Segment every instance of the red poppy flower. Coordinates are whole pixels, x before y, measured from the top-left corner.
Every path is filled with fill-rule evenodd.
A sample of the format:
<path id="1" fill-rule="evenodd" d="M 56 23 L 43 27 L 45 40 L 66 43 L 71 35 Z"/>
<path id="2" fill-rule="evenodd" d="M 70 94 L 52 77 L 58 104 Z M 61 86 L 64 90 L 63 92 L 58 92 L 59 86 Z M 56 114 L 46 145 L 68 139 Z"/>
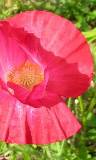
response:
<path id="1" fill-rule="evenodd" d="M 89 47 L 84 37 L 80 32 L 71 22 L 52 13 L 44 11 L 31 11 L 19 14 L 5 21 L 0 21 L 0 47 L 1 51 L 0 56 L 0 120 L 0 140 L 12 143 L 26 144 L 45 144 L 65 139 L 75 134 L 79 130 L 81 126 L 64 102 L 64 98 L 69 97 L 75 97 L 81 95 L 88 87 L 92 78 L 92 59 Z"/>

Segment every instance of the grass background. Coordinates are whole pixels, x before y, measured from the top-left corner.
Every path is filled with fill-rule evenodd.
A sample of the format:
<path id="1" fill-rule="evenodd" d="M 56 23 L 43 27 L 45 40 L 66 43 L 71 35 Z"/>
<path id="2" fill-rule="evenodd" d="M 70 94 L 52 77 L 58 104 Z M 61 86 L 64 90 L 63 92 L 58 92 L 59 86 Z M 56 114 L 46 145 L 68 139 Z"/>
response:
<path id="1" fill-rule="evenodd" d="M 96 160 L 96 71 L 95 73 L 96 65 L 96 11 L 96 0 L 0 0 L 0 19 L 5 19 L 10 16 L 14 15 L 23 11 L 30 10 L 38 9 L 39 10 L 48 10 L 65 17 L 72 21 L 81 30 L 86 37 L 90 46 L 94 60 L 94 74 L 92 83 L 90 87 L 86 93 L 80 97 L 78 97 L 75 99 L 68 98 L 67 102 L 68 106 L 70 107 L 77 117 L 81 123 L 82 123 L 83 127 L 79 134 L 78 134 L 67 140 L 53 144 L 47 145 L 25 145 L 7 144 L 3 142 L 0 142 L 0 160 L 55 160 Z"/>

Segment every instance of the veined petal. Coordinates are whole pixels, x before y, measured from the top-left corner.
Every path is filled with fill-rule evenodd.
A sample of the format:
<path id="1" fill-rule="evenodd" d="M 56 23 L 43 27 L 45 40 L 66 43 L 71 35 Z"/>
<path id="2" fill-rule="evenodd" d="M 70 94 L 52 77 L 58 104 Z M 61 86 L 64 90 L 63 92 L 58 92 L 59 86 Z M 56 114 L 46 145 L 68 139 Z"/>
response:
<path id="1" fill-rule="evenodd" d="M 26 116 L 26 110 L 24 106 L 15 98 L 6 92 L 2 90 L 0 90 L 0 141 L 4 141 L 10 143 L 17 143 L 22 144 L 26 143 L 26 131 L 25 126 L 26 120 L 25 122 Z"/>
<path id="2" fill-rule="evenodd" d="M 79 123 L 71 112 L 66 106 L 63 102 L 62 102 L 58 104 L 53 107 L 48 108 L 44 106 L 40 107 L 41 108 L 36 108 L 26 105 L 23 104 L 17 100 L 13 97 L 9 95 L 4 91 L 0 91 L 0 96 L 2 96 L 2 98 L 0 101 L 0 140 L 5 141 L 9 143 L 26 144 L 46 144 L 54 142 L 63 140 L 73 135 L 80 130 L 81 127 Z"/>
<path id="3" fill-rule="evenodd" d="M 4 22 L 0 22 L 0 50 L 1 48 L 0 55 L 0 72 L 4 72 L 3 73 L 0 77 L 4 79 L 6 79 L 6 76 L 8 72 L 9 71 L 13 68 L 18 66 L 19 65 L 20 65 L 25 62 L 27 56 L 26 55 L 24 51 L 23 51 L 15 40 L 15 37 L 13 40 L 12 37 L 10 35 L 12 31 L 12 27 L 9 26 L 8 23 Z M 15 33 L 18 34 L 19 34 L 19 32 Z"/>
<path id="4" fill-rule="evenodd" d="M 8 132 L 8 130 L 12 114 L 13 114 L 14 106 L 15 103 L 11 96 L 6 92 L 0 89 L 0 140 L 6 140 Z"/>
<path id="5" fill-rule="evenodd" d="M 7 137 L 6 142 L 13 143 L 22 144 L 26 144 L 26 132 L 27 134 L 26 125 L 26 106 L 25 106 L 17 100 L 15 103 L 13 113 L 11 117 L 11 119 L 8 130 L 8 133 Z"/>
<path id="6" fill-rule="evenodd" d="M 81 127 L 79 123 L 71 112 L 66 106 L 64 103 L 60 103 L 52 107 L 48 108 L 44 107 L 44 106 L 37 109 L 36 108 L 34 109 L 28 108 L 27 111 L 27 117 L 28 127 L 30 131 L 30 135 L 29 139 L 30 139 L 32 143 L 37 144 L 46 144 L 58 141 L 63 140 L 67 138 L 68 138 L 73 135 L 80 130 Z"/>
<path id="7" fill-rule="evenodd" d="M 24 28 L 27 32 L 32 33 L 41 40 L 40 41 L 40 42 L 43 48 L 48 51 L 52 53 L 56 56 L 58 56 L 66 59 L 68 62 L 73 63 L 78 63 L 78 67 L 80 71 L 84 74 L 86 74 L 90 77 L 92 73 L 93 69 L 92 64 L 92 58 L 91 56 L 89 47 L 86 40 L 80 31 L 76 28 L 74 24 L 73 24 L 68 20 L 52 13 L 51 12 L 43 11 L 28 11 L 23 13 L 22 13 L 15 16 L 9 19 L 8 20 L 10 24 L 16 27 L 20 28 Z"/>
<path id="8" fill-rule="evenodd" d="M 33 11 L 29 12 L 31 11 L 27 11 L 22 14 L 18 14 L 15 16 L 8 19 L 7 21 L 12 25 L 19 28 L 24 28 L 24 30 L 28 31 L 30 33 L 34 33 L 38 38 L 41 37 L 42 32 L 44 28 L 47 24 L 48 22 L 49 17 L 50 19 L 50 12 L 34 11 Z M 17 21 L 18 18 L 18 23 Z M 45 12 L 45 16 L 44 14 Z M 26 23 L 27 22 L 29 23 Z"/>

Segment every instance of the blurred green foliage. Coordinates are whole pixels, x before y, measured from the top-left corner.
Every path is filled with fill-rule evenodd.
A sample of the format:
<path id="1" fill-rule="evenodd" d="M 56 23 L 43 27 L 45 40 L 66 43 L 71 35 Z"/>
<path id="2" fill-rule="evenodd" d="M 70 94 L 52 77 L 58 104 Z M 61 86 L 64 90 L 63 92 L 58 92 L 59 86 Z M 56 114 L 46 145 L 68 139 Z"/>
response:
<path id="1" fill-rule="evenodd" d="M 70 107 L 81 123 L 82 125 L 82 130 L 76 135 L 69 139 L 62 142 L 58 142 L 54 144 L 46 145 L 38 145 L 40 146 L 32 145 L 24 145 L 8 144 L 1 142 L 0 145 L 0 157 L 4 160 L 4 156 L 6 160 L 60 160 L 96 160 L 96 74 L 94 70 L 94 78 L 92 82 L 91 86 L 87 92 L 81 97 L 77 97 L 77 99 L 73 99 L 69 98 L 67 101 L 68 106 L 70 106 Z M 93 56 L 95 64 L 94 67 L 96 70 L 96 14 L 96 0 L 0 0 L 0 17 L 1 19 L 5 19 L 7 17 L 14 15 L 23 11 L 30 10 L 38 9 L 39 10 L 46 10 L 51 11 L 57 14 L 65 17 L 69 19 L 74 22 L 77 26 L 79 28 L 82 30 L 90 45 L 90 46 Z"/>

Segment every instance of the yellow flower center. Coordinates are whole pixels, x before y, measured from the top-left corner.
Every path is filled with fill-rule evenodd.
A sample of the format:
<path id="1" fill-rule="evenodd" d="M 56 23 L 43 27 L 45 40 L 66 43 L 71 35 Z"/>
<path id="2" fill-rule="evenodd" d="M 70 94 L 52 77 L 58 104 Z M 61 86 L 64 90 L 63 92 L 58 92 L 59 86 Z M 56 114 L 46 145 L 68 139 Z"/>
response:
<path id="1" fill-rule="evenodd" d="M 44 80 L 44 74 L 38 64 L 31 63 L 30 61 L 26 61 L 25 63 L 17 68 L 13 69 L 8 75 L 8 81 L 10 81 L 14 83 L 19 85 L 28 89 L 32 89 L 34 86 L 35 85 L 39 84 L 40 83 Z"/>

